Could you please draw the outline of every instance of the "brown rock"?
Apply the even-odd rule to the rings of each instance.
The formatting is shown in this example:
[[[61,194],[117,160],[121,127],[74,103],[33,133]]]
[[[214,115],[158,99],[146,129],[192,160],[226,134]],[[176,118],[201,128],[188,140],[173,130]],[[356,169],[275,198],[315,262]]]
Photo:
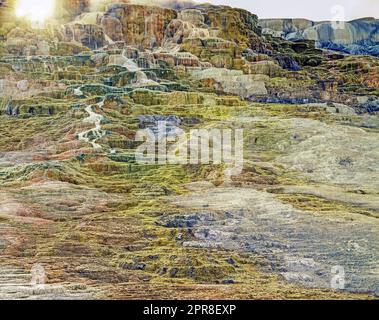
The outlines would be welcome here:
[[[233,68],[235,60],[242,59],[241,50],[236,43],[219,38],[190,38],[185,40],[182,46],[182,50],[189,52],[199,57],[201,61],[210,62],[213,66],[221,68]],[[236,61],[236,65],[240,65],[241,61]]]
[[[178,19],[183,20],[181,21],[189,22],[197,27],[201,27],[204,28],[204,24],[205,20],[204,16],[200,10],[194,9],[187,9],[180,11],[178,14]]]
[[[202,66],[198,58],[192,54],[187,52],[170,53],[166,52],[156,52],[158,53],[154,53],[154,57],[156,60],[160,60],[166,62],[169,66],[173,67],[179,65],[187,67],[198,67]]]
[[[255,15],[245,10],[226,7],[213,7],[205,14],[205,23],[209,25],[211,28],[215,28],[219,30],[218,37],[236,42],[240,47],[249,48],[262,52],[266,51],[266,45],[260,37],[261,29],[258,25],[258,17]]]
[[[76,23],[75,22],[65,25],[65,30],[66,36],[68,41],[79,43],[91,49],[97,49],[105,45],[105,36],[102,28],[96,25]]]
[[[272,61],[261,61],[257,62],[244,64],[243,69],[244,73],[249,74],[261,74],[266,75],[270,77],[277,77],[281,75],[283,70],[282,69],[278,64]]]
[[[165,31],[170,21],[176,18],[177,14],[175,10],[149,6],[133,5],[121,3],[117,3],[109,6],[107,11],[104,16],[102,25],[106,34],[110,36],[114,40],[120,40],[122,38],[127,44],[141,46],[148,48],[161,46]],[[112,29],[116,26],[116,32]],[[120,22],[118,23],[113,19],[116,19]]]
[[[169,24],[166,30],[162,45],[164,47],[169,48],[172,46],[174,47],[183,43],[186,39],[191,38],[210,38],[210,34],[209,29],[196,27],[196,25],[190,22],[177,19],[173,19]]]
[[[120,20],[114,17],[110,16],[104,16],[101,20],[101,25],[103,29],[110,38],[114,41],[122,41],[124,37],[123,32],[123,28]]]

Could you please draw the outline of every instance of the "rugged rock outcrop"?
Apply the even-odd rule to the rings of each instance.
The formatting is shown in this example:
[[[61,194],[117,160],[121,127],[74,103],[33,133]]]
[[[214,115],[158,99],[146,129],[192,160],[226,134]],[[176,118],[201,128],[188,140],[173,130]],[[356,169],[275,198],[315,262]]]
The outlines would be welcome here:
[[[316,27],[313,22],[301,20],[269,24],[276,31],[262,35],[256,16],[244,10],[176,0],[149,1],[145,0],[59,0],[59,15],[48,20],[42,29],[26,19],[7,15],[11,10],[0,9],[0,298],[36,298],[195,299],[218,299],[359,298],[358,292],[378,295],[378,197],[379,61],[376,57],[348,55],[316,48],[313,40],[276,38],[282,27],[290,34]],[[138,157],[142,141],[138,139],[141,129],[150,129],[157,138],[167,137],[168,158],[164,159],[161,144],[142,153],[154,160],[171,160],[187,146],[192,148],[192,129],[201,129],[201,163],[195,164],[196,152],[184,152],[192,157],[179,165],[144,164]],[[347,291],[329,291],[330,269],[335,265],[346,266]],[[36,291],[27,270],[47,271],[41,279],[49,283]],[[207,148],[212,156],[209,164],[203,157]],[[236,129],[243,129],[243,137],[238,139]],[[224,158],[221,162],[214,158],[218,153]],[[205,136],[208,131],[210,140],[207,147]],[[176,135],[184,130],[183,140]]]
[[[191,22],[186,20],[178,19],[173,19],[169,24],[165,32],[165,36],[163,42],[163,47],[168,48],[174,49],[182,44],[186,39],[201,38],[208,38],[211,36],[211,32],[206,26],[201,23],[197,23],[196,21]],[[201,17],[203,17],[199,11]]]
[[[109,5],[102,20],[102,24],[105,33],[111,37],[115,41],[122,40],[131,45],[142,46],[146,48],[161,46],[165,31],[169,23],[178,16],[175,10],[156,7],[137,5],[132,5],[119,3]]]
[[[218,31],[218,37],[235,41],[239,46],[248,47],[260,51],[265,51],[265,46],[260,37],[259,37],[261,30],[258,24],[258,17],[255,15],[245,10],[226,7],[218,7],[207,10],[205,21],[211,28],[216,28]]]
[[[264,80],[262,80],[266,78],[259,77],[252,75],[245,75],[242,71],[232,70],[217,68],[212,68],[199,71],[193,71],[192,76],[194,78],[202,81],[204,85],[209,87],[213,90],[219,91],[240,96],[245,98],[250,97],[256,95],[266,95],[267,93]]]
[[[221,38],[187,38],[181,47],[182,50],[189,52],[197,56],[201,59],[205,61],[209,62],[213,65],[220,68],[233,68],[240,69],[243,63],[242,59],[242,51],[240,47],[234,42],[225,40]]]
[[[26,31],[20,28],[14,28],[6,35],[7,39],[5,43],[5,47],[7,51],[13,54],[30,56],[35,55],[49,55],[50,51],[50,46],[48,42],[44,38],[44,37],[32,31]]]
[[[318,47],[354,54],[366,54],[379,57],[379,20],[372,18],[364,18],[347,22],[315,22],[303,19],[266,19],[260,20],[259,24],[263,29],[263,33],[285,38],[287,40],[315,40]]]
[[[104,46],[106,42],[104,33],[102,27],[92,24],[85,24],[77,23],[73,22],[64,26],[65,32],[66,37],[68,41],[76,42],[91,49],[96,50]]]

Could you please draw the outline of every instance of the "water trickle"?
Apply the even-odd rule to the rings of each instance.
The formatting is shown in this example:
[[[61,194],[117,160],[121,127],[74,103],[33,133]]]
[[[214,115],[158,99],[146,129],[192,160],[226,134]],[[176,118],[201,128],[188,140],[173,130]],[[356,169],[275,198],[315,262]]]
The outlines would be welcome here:
[[[106,132],[101,129],[101,123],[104,118],[105,117],[93,111],[93,107],[97,106],[101,108],[104,104],[104,99],[102,101],[94,105],[89,105],[84,109],[90,115],[82,121],[85,123],[93,124],[96,126],[93,128],[85,131],[78,134],[78,139],[85,142],[90,143],[95,150],[102,150],[102,146],[95,142],[105,136]],[[78,90],[82,93],[81,88],[75,90]]]

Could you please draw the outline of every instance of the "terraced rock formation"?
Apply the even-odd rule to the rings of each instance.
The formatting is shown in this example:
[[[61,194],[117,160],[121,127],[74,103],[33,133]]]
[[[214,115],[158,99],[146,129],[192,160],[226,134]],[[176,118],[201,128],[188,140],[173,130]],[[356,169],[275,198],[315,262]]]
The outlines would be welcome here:
[[[373,56],[343,54],[319,48],[312,39],[285,39],[262,33],[257,16],[244,10],[227,7],[166,1],[159,6],[113,1],[99,2],[95,8],[86,1],[59,1],[59,14],[46,22],[44,28],[35,28],[27,20],[14,17],[11,1],[0,11],[0,298],[25,299],[267,299],[370,299],[378,296],[378,209],[379,60]],[[244,129],[244,164],[241,172],[233,171],[227,163],[193,164],[143,164],[136,161],[135,152],[142,142],[136,140],[137,131],[150,128],[158,138],[169,136],[179,128],[187,132],[194,129]],[[345,289],[335,290],[331,285],[335,266],[345,268]],[[35,265],[42,266],[45,276],[43,289],[35,289],[32,276]],[[292,25],[300,30],[310,27],[308,21],[292,21]],[[158,126],[164,121],[168,125],[162,132]]]
[[[294,41],[303,40],[315,40],[318,47],[352,54],[369,55],[379,57],[379,20],[374,18],[364,18],[347,22],[315,22],[303,19],[264,19],[260,21],[260,25],[263,29],[263,32],[272,35]]]

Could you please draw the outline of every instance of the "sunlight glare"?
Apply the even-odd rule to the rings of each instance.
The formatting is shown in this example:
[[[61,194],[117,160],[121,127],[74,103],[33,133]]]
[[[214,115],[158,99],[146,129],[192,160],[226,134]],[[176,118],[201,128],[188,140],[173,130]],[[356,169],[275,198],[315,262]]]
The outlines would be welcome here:
[[[18,0],[16,7],[16,17],[23,17],[28,19],[33,22],[44,22],[48,18],[53,15],[55,4],[55,0]]]

